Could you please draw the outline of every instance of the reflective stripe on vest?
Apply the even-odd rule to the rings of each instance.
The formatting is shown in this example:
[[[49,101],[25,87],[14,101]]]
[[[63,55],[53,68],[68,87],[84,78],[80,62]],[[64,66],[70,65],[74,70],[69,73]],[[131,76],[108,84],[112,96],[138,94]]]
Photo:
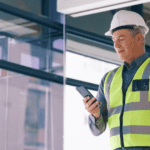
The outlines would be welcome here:
[[[123,116],[123,134],[124,146],[127,147],[146,146],[150,146],[150,89],[148,89],[150,86],[149,78],[150,72],[150,58],[149,58],[144,61],[144,62],[139,68],[135,74],[126,92],[125,100],[125,104]],[[108,123],[110,131],[110,136],[111,136],[110,140],[112,149],[115,149],[121,147],[120,134],[120,115],[123,107],[122,78],[123,65],[114,70],[109,72],[106,77],[105,79],[104,86],[104,92],[107,103],[108,113]],[[133,91],[133,81],[137,80],[136,83],[138,86],[137,82],[143,83],[142,84],[140,88],[141,88],[145,89],[143,91],[139,91],[135,88]],[[148,85],[144,83],[148,82]]]

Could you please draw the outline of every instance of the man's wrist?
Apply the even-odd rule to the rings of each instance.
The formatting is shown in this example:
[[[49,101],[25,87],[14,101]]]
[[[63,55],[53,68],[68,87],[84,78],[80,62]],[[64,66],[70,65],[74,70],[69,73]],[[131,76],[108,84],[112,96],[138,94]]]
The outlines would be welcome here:
[[[101,113],[100,113],[93,115],[96,120],[98,120],[100,117]]]

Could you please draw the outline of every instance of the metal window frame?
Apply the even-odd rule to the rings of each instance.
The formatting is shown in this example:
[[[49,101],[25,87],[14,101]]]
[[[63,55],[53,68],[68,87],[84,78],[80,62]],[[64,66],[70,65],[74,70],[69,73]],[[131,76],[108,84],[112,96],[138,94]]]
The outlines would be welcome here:
[[[21,74],[34,77],[37,78],[49,81],[51,81],[58,84],[62,84],[64,83],[63,76],[60,76],[55,74],[49,73],[39,70],[35,69],[20,65],[10,62],[2,60],[0,60],[0,68],[3,69],[15,72]],[[92,90],[96,90],[98,89],[98,85],[77,80],[69,78],[67,78],[65,82],[66,82],[67,85],[75,86],[79,86],[83,85],[87,88]]]

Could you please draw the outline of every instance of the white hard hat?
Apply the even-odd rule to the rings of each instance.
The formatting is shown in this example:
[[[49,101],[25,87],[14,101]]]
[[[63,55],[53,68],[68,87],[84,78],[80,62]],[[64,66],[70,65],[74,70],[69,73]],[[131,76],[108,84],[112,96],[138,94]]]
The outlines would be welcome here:
[[[130,28],[130,26],[132,26],[136,25],[136,26],[144,28],[145,34],[146,35],[148,33],[149,29],[146,24],[144,20],[138,13],[131,11],[123,10],[121,10],[117,12],[114,16],[112,20],[110,29],[104,34],[107,36],[112,36],[112,30],[117,29]]]

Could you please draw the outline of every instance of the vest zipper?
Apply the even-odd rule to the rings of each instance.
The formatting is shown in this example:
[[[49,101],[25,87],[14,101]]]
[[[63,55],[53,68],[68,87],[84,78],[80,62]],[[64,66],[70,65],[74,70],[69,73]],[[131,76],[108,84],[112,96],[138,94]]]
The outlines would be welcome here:
[[[122,87],[123,99],[123,104],[122,111],[120,117],[120,138],[121,142],[121,146],[124,150],[124,146],[123,135],[123,116],[125,103],[125,93],[123,92],[124,90],[123,89],[123,85],[122,83]]]

